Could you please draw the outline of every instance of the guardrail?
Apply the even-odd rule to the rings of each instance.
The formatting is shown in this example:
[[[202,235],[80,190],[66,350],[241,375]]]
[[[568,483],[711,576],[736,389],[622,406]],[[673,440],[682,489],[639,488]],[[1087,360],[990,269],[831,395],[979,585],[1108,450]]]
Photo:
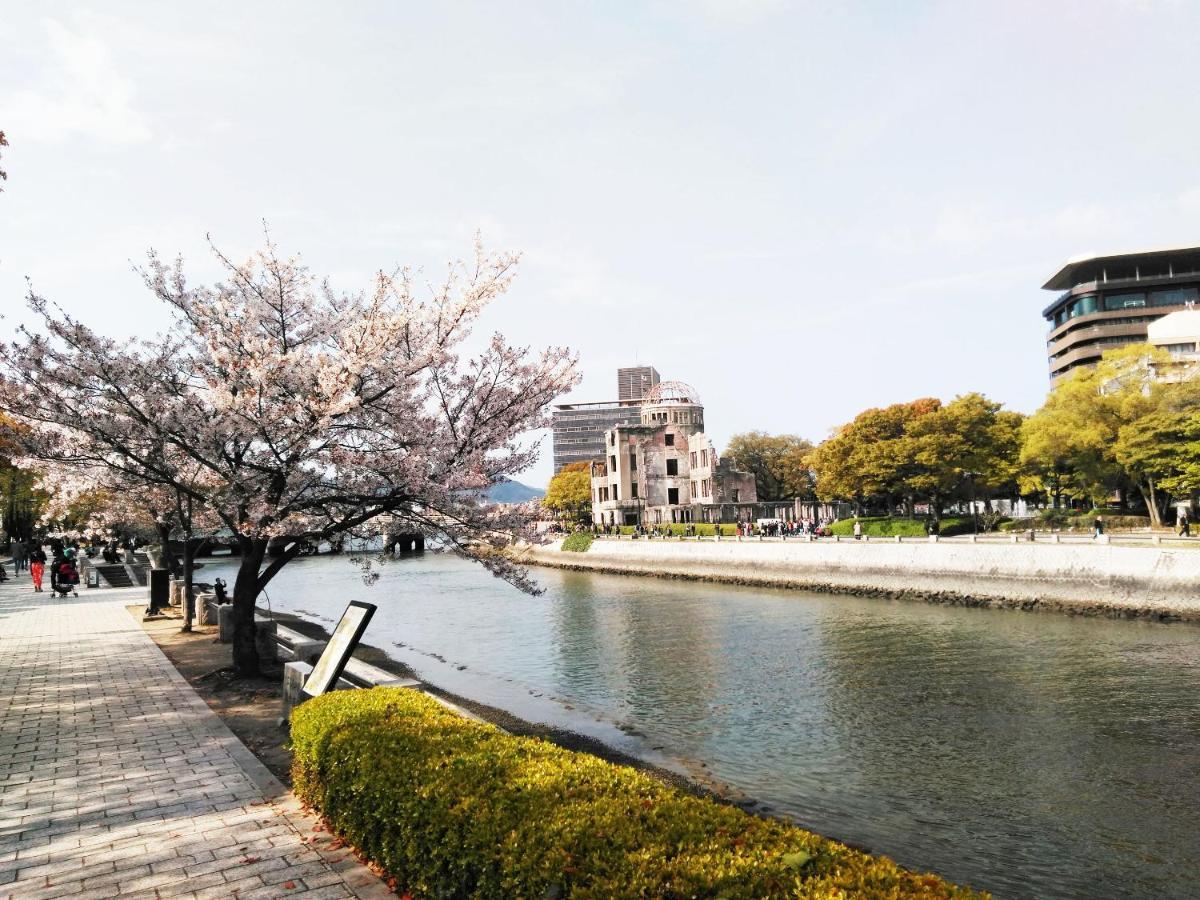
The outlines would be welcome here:
[[[1035,531],[991,532],[974,535],[936,536],[878,536],[864,535],[860,538],[839,535],[818,537],[809,535],[766,536],[762,535],[745,536],[653,535],[595,535],[596,540],[619,541],[641,540],[646,541],[734,542],[801,543],[909,543],[994,543],[998,544],[1023,543],[1096,545],[1101,544],[1200,546],[1200,536],[1183,537],[1175,534],[1156,532],[1122,532],[1095,536],[1091,534]]]

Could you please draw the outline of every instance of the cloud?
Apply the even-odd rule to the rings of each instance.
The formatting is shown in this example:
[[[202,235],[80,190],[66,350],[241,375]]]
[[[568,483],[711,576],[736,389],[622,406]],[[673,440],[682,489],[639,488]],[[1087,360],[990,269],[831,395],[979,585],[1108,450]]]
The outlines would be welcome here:
[[[1178,195],[1176,199],[1176,203],[1179,209],[1185,213],[1195,213],[1200,212],[1200,187],[1196,187],[1185,191]]]
[[[934,242],[957,247],[977,246],[992,242],[1031,239],[1037,240],[1060,239],[1078,240],[1109,235],[1119,230],[1120,218],[1113,210],[1098,204],[1074,205],[1032,216],[1007,216],[977,204],[956,204],[943,207],[933,227],[931,236]]]
[[[675,17],[688,16],[697,16],[713,24],[727,26],[751,25],[784,11],[788,6],[788,0],[667,0],[659,6]]]
[[[132,104],[134,91],[131,83],[117,69],[107,44],[96,36],[74,31],[57,20],[47,19],[44,23],[49,47],[49,65],[39,85],[14,91],[7,103],[0,102],[0,117],[11,135],[34,141],[57,142],[77,135],[112,143],[143,142],[151,137],[150,129]]]

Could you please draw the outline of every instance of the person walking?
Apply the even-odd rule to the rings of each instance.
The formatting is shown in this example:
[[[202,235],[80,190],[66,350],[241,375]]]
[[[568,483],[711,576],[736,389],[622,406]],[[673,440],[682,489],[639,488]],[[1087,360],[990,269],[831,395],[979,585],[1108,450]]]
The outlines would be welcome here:
[[[860,521],[856,518],[853,525],[853,535],[855,540],[861,540],[862,536],[862,526]]]
[[[1188,513],[1185,509],[1180,509],[1177,516],[1177,523],[1180,536],[1190,537],[1190,522]]]
[[[34,542],[32,547],[29,552],[29,564],[35,592],[43,592],[42,584],[45,566],[47,558],[44,550],[39,543]]]
[[[12,551],[14,568],[14,573],[19,575],[28,568],[28,561],[29,551],[28,546],[24,540],[18,540],[13,543]]]
[[[1097,516],[1094,521],[1094,538],[1097,538],[1103,535],[1103,521],[1101,517]]]

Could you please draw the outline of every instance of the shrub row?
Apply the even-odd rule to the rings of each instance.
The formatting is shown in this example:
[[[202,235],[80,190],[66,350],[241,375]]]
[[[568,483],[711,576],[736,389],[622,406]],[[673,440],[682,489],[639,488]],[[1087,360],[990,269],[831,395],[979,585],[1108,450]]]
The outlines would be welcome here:
[[[899,535],[904,537],[926,535],[926,518],[915,519],[887,516],[889,517],[863,517],[858,520],[862,523],[863,534],[870,536],[891,537]],[[960,517],[942,517],[940,525],[940,535],[947,536],[972,533],[972,520],[970,516]],[[843,536],[853,535],[854,519],[845,519],[834,523],[830,527],[833,534]]]
[[[580,531],[570,535],[563,541],[561,549],[565,551],[582,552],[586,552],[591,546],[595,538],[590,532]]]
[[[296,794],[321,813],[336,832],[397,879],[399,887],[417,897],[540,897],[605,898],[628,897],[977,897],[932,875],[913,874],[884,857],[873,857],[785,823],[764,819],[666,786],[644,774],[536,739],[516,737],[456,715],[425,695],[408,689],[379,688],[330,693],[298,707],[292,718],[293,772]]]

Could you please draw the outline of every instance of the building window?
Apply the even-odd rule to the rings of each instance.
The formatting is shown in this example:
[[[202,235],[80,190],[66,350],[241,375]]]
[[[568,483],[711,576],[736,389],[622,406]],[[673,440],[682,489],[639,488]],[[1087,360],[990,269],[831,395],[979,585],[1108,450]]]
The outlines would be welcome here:
[[[1185,287],[1176,289],[1158,290],[1151,292],[1151,306],[1163,306],[1182,305],[1200,300],[1200,291],[1195,287]]]
[[[1146,303],[1146,297],[1144,293],[1139,292],[1137,293],[1130,293],[1106,295],[1104,299],[1104,308],[1107,310],[1116,310],[1130,308],[1145,307]],[[1081,313],[1072,312],[1072,317]]]
[[[630,450],[629,455],[629,467],[631,472],[637,472],[637,462],[636,455],[635,451]]]
[[[678,476],[678,459],[668,459],[666,462],[666,475],[671,476]]]
[[[668,433],[664,435],[665,446],[674,446],[674,441],[675,435],[672,433]]]
[[[678,488],[668,488],[667,492],[669,505],[677,505],[679,502],[679,492]]]
[[[619,483],[614,483],[612,486],[612,498],[615,502],[620,499],[619,494]]]
[[[695,468],[697,467],[697,453],[693,450],[690,455],[690,462],[692,467]]]
[[[695,481],[690,481],[690,496],[694,499],[698,496],[697,485]]]
[[[711,496],[711,479],[705,479],[703,483],[704,487],[704,496]]]
[[[739,489],[731,489],[731,500],[734,504],[739,502]]]
[[[612,474],[616,474],[617,470],[617,465],[616,456],[612,455],[610,458],[610,469]]]
[[[638,491],[639,487],[637,482],[631,482],[631,498],[636,500],[639,496]]]
[[[708,449],[701,450],[701,466],[708,466]]]
[[[1162,348],[1169,352],[1171,355],[1176,356],[1193,353],[1196,349],[1196,343],[1176,343],[1174,344],[1162,345]]]

